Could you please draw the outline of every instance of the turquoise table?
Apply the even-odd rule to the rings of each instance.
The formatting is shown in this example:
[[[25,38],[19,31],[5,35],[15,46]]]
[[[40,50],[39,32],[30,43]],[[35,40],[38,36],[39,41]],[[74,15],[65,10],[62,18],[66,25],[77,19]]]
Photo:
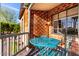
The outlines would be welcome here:
[[[42,37],[38,37],[40,38],[32,38],[30,41],[31,44],[37,47],[47,47],[52,48],[56,48],[60,42],[61,41],[54,38]]]

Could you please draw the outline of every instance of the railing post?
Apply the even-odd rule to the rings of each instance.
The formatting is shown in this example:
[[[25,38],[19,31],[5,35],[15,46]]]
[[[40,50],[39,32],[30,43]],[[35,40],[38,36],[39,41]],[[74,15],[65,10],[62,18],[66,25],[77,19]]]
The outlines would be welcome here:
[[[14,36],[14,55],[16,53],[15,49],[15,45],[16,43],[15,42],[16,36]]]
[[[17,36],[17,52],[19,49],[19,36]]]
[[[10,46],[10,36],[9,39],[9,57],[10,55],[10,49],[11,51]]]
[[[10,37],[8,37],[7,40],[7,56],[11,55],[10,54]]]
[[[22,38],[22,47],[21,48],[25,47],[24,46],[24,39],[25,41],[24,37],[25,37],[23,33]]]
[[[25,39],[24,44],[26,47],[26,39],[27,41],[26,37],[27,37],[25,33],[24,37],[25,35],[24,41]]]
[[[17,34],[17,35],[16,34],[11,34],[11,35],[2,35],[2,36],[0,36],[0,56],[3,56],[6,55],[6,56],[15,55],[20,51],[23,49],[28,45],[28,33],[21,33],[21,34]],[[20,47],[19,47],[19,40],[21,45],[20,45]],[[19,38],[20,36],[21,38]],[[22,42],[23,42],[23,45]],[[20,40],[21,40],[21,41]]]
[[[12,45],[13,43],[12,50],[12,55],[14,55],[14,36],[11,38],[13,39],[12,42],[13,40]]]
[[[1,39],[1,54],[3,57],[3,39]]]
[[[0,39],[0,56],[2,56],[2,39]]]
[[[25,33],[24,35],[24,48],[26,45],[26,39],[27,41],[26,37],[27,37]]]

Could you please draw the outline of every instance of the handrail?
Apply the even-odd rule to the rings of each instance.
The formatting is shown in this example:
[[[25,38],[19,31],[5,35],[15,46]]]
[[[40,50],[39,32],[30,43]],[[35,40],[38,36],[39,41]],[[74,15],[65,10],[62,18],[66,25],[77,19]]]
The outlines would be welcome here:
[[[29,34],[29,32],[26,32],[22,33],[18,33],[14,34],[16,33],[11,34],[3,35],[0,36],[0,39],[4,38],[9,37],[20,35],[25,34]]]

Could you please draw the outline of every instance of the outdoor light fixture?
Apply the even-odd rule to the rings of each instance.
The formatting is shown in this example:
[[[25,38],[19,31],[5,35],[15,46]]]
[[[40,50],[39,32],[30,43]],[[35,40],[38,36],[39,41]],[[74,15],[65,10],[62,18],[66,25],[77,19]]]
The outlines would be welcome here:
[[[49,25],[50,25],[50,21],[46,23],[48,24]]]

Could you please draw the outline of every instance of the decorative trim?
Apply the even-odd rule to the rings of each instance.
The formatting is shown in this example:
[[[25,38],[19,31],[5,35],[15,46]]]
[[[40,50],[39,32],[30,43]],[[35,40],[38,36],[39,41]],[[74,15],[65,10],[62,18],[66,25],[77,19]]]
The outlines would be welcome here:
[[[57,14],[61,12],[69,9],[74,7],[78,6],[78,3],[63,3],[61,4],[49,11],[49,16]]]

